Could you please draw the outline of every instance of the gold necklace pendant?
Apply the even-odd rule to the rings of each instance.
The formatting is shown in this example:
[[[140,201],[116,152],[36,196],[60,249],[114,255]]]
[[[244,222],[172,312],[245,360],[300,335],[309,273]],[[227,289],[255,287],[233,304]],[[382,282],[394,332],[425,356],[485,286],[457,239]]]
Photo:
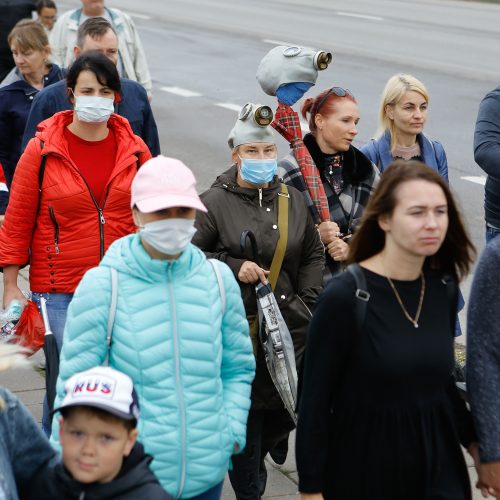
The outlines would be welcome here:
[[[413,324],[414,328],[419,328],[418,320],[419,320],[422,309],[425,292],[425,279],[423,271],[420,276],[421,280],[421,288],[418,306],[415,317],[412,318],[405,307],[399,294],[393,282],[389,276],[386,277],[388,281],[403,312],[406,318]]]

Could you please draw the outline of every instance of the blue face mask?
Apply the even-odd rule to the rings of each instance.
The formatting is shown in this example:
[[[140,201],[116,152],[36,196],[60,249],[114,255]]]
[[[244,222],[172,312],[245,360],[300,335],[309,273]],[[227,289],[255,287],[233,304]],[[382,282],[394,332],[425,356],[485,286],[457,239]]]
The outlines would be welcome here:
[[[114,110],[113,99],[96,96],[79,96],[75,96],[75,102],[74,109],[80,121],[88,123],[98,123],[107,122]]]
[[[249,159],[240,157],[241,163],[240,175],[244,181],[257,185],[264,184],[271,182],[274,176],[277,172],[277,159]]]

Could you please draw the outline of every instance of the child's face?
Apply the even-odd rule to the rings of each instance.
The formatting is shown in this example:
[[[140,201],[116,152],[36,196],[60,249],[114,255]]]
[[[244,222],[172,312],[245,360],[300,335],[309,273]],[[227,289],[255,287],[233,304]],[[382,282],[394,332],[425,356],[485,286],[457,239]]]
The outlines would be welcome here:
[[[120,471],[124,457],[128,456],[134,445],[137,437],[137,430],[128,431],[125,426],[115,421],[109,421],[103,420],[88,412],[76,410],[65,419],[61,417],[60,422],[60,440],[62,448],[62,457],[63,463],[75,480],[85,483],[90,483],[94,482],[105,483],[112,481]]]

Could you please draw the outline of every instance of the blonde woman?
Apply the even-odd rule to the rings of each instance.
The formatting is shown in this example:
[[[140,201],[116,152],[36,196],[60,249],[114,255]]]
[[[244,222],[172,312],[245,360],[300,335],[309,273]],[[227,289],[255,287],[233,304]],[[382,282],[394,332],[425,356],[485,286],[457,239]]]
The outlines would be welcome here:
[[[54,451],[33,417],[15,395],[0,385],[0,498],[7,498],[13,500],[19,500],[16,484],[20,486],[28,482],[37,469],[56,455]],[[14,345],[0,342],[0,372],[13,367],[29,365],[21,347]]]
[[[412,75],[406,74],[393,75],[388,81],[382,95],[379,113],[379,128],[376,139],[372,140],[361,148],[362,152],[383,172],[391,162],[397,159],[421,161],[439,173],[448,182],[448,168],[446,155],[443,146],[438,142],[428,138],[422,133],[426,122],[429,103],[429,94],[424,84]]]
[[[15,169],[22,152],[21,144],[24,131],[33,100],[36,94],[45,87],[63,79],[63,72],[58,66],[49,62],[51,51],[47,35],[43,27],[39,22],[29,19],[25,19],[18,22],[8,36],[8,42],[15,64],[12,70],[0,84],[0,159],[6,178],[6,186],[10,191]],[[8,191],[3,189],[0,193],[0,215],[5,213],[8,201]]]

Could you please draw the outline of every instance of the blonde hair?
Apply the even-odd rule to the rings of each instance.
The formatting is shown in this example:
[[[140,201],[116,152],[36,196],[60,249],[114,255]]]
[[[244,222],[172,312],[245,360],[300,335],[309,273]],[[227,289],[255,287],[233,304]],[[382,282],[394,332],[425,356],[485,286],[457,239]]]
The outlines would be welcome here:
[[[17,344],[11,343],[4,340],[0,340],[0,372],[15,367],[29,367],[31,363],[27,356],[32,353],[29,350]],[[4,400],[0,396],[0,410],[3,410],[5,406]]]
[[[394,122],[387,116],[386,109],[387,105],[393,106],[399,102],[406,92],[411,91],[419,92],[429,104],[429,95],[427,89],[423,83],[415,77],[409,74],[398,74],[391,77],[387,82],[381,97],[379,113],[379,122],[376,137],[383,135],[388,129],[391,137],[391,150],[393,146],[394,132]]]
[[[9,47],[16,46],[18,50],[25,51],[33,50],[36,51],[46,51],[50,53],[50,47],[48,37],[44,27],[37,20],[27,19],[21,19],[14,27],[8,35],[8,41]]]

